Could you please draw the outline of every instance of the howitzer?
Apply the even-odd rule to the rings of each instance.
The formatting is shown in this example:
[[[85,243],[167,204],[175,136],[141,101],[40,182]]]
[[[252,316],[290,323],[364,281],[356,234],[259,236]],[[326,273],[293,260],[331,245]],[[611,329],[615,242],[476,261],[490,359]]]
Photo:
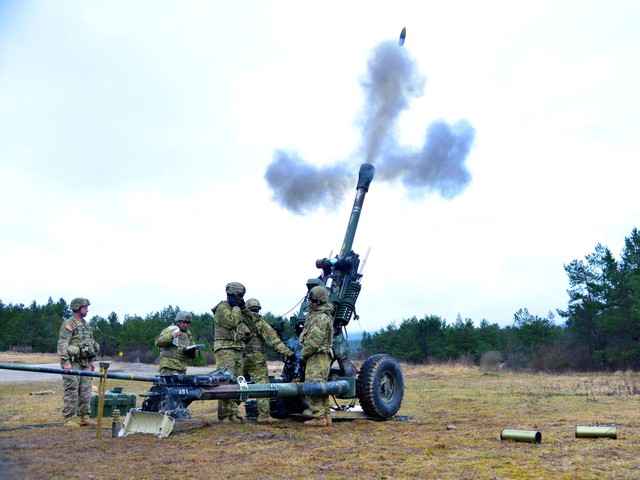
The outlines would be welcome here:
[[[314,265],[322,271],[318,277],[309,279],[306,284],[307,293],[297,314],[289,319],[299,336],[306,319],[306,312],[310,304],[309,293],[313,287],[320,285],[325,286],[329,293],[329,303],[334,304],[333,325],[333,356],[337,366],[330,369],[329,379],[345,379],[356,384],[356,391],[338,397],[344,399],[358,399],[366,416],[373,418],[386,419],[396,414],[400,408],[404,392],[403,376],[398,362],[393,358],[384,354],[373,355],[367,359],[359,370],[349,358],[349,350],[346,338],[346,328],[352,318],[358,319],[356,312],[356,302],[361,290],[362,271],[366,262],[367,256],[361,262],[358,254],[353,251],[353,244],[365,197],[374,177],[375,169],[373,165],[364,163],[360,166],[355,198],[343,242],[339,254],[332,258],[317,259]],[[286,360],[281,378],[285,383],[296,380],[304,381],[304,363],[301,356],[295,354]],[[300,413],[305,406],[301,401],[284,401],[285,413]],[[295,352],[300,352],[298,338],[292,337],[287,342],[287,346]],[[353,400],[348,406],[336,406],[339,411],[346,412],[356,406]]]
[[[315,285],[324,285],[329,292],[329,300],[334,306],[333,327],[334,331],[333,354],[338,368],[331,368],[326,382],[304,383],[305,360],[301,357],[299,339],[293,336],[286,344],[295,353],[285,363],[280,379],[270,378],[271,384],[251,384],[240,377],[234,378],[229,371],[220,369],[205,375],[163,375],[148,377],[126,374],[108,373],[107,378],[153,382],[149,392],[142,394],[145,398],[138,412],[148,414],[161,413],[173,420],[191,417],[187,408],[195,400],[271,398],[271,415],[277,418],[284,418],[292,414],[301,414],[306,406],[303,396],[326,395],[351,401],[346,405],[335,405],[336,416],[362,416],[355,410],[355,399],[359,400],[363,412],[368,418],[385,419],[393,417],[399,410],[403,399],[404,389],[403,375],[398,363],[391,355],[375,354],[366,359],[359,369],[350,361],[345,329],[352,318],[358,318],[355,307],[361,288],[362,272],[366,256],[361,265],[359,255],[352,251],[353,243],[365,196],[373,179],[375,170],[371,164],[364,164],[360,167],[355,199],[340,253],[332,259],[324,258],[316,261],[316,267],[322,270],[320,275],[307,281],[307,294],[297,315],[290,319],[298,332],[305,321],[308,305],[308,293]],[[99,373],[8,364],[0,364],[0,368],[97,377],[102,377]],[[166,434],[171,429],[154,421],[154,427],[149,431],[156,433],[160,429]]]

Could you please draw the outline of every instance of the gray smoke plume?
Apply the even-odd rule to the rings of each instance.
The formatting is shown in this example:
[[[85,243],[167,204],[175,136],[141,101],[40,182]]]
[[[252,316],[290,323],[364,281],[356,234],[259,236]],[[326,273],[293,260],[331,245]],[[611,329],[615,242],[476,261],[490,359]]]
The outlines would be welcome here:
[[[424,144],[421,150],[414,150],[400,147],[392,148],[385,152],[384,158],[378,163],[376,171],[379,179],[391,181],[399,179],[412,194],[420,196],[432,191],[439,193],[444,199],[450,199],[462,192],[471,181],[471,176],[465,165],[465,161],[471,148],[475,135],[473,127],[465,120],[460,120],[452,126],[443,120],[431,122],[427,129]]]
[[[401,112],[409,106],[411,100],[422,96],[426,79],[418,72],[416,63],[411,59],[406,49],[398,46],[397,42],[387,41],[378,45],[368,63],[368,74],[361,83],[365,93],[365,105],[360,120],[362,127],[363,145],[363,153],[368,163],[373,163],[393,140],[396,136],[397,126],[397,120]]]
[[[386,181],[400,181],[414,195],[420,196],[433,191],[448,199],[462,192],[472,179],[465,162],[475,137],[475,130],[465,119],[450,125],[442,119],[431,123],[426,130],[424,143],[421,148],[401,147],[397,142],[397,121],[401,112],[408,108],[411,101],[422,96],[426,79],[418,71],[416,63],[405,48],[399,47],[396,41],[386,41],[376,47],[368,64],[368,72],[362,83],[366,100],[359,122],[362,128],[362,143],[359,156],[376,166],[376,178]],[[352,177],[357,171],[357,166],[343,162],[331,167],[317,167],[301,159],[296,153],[275,151],[273,160],[267,169],[265,177],[273,193],[273,199],[295,214],[304,214],[321,206],[329,210],[335,209],[341,202],[347,190],[355,184]]]
[[[349,186],[352,182],[348,170],[344,164],[321,168],[304,161],[295,153],[279,150],[274,153],[274,159],[266,172],[265,177],[273,192],[273,199],[293,213],[301,215],[312,211],[322,206],[328,210],[334,210],[341,202]]]

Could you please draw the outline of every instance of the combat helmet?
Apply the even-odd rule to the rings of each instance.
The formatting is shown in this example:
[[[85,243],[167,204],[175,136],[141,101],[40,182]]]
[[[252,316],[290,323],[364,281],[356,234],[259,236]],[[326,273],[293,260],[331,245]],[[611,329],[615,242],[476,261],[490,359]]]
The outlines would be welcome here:
[[[186,322],[191,323],[192,321],[192,317],[190,313],[186,311],[179,311],[176,315],[174,323],[175,322],[176,324],[183,321]]]
[[[246,301],[246,307],[250,310],[256,312],[260,311],[261,310],[261,306],[260,302],[256,299],[255,298],[251,298]]]
[[[71,310],[75,312],[79,310],[83,307],[91,305],[90,304],[89,300],[85,298],[80,297],[76,297],[78,298],[75,298],[71,301],[70,306]]]
[[[227,295],[233,295],[238,297],[242,297],[246,293],[246,289],[244,285],[242,283],[236,282],[231,282],[226,285],[226,291]]]
[[[309,299],[316,301],[321,304],[326,303],[329,298],[329,291],[323,286],[319,285],[314,287],[310,290]]]

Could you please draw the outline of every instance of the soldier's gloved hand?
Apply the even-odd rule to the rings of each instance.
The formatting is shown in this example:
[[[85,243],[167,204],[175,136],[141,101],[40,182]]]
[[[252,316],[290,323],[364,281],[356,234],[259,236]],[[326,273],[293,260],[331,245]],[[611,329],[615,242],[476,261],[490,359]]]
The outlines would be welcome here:
[[[95,366],[94,362],[91,362],[90,367],[91,372],[94,372],[95,370]]]
[[[194,345],[190,345],[192,346],[183,347],[183,352],[187,357],[191,359],[195,358],[198,351],[198,347]]]
[[[242,299],[242,298],[238,300],[238,305],[242,311],[243,310],[246,308],[246,307],[244,299]]]
[[[66,365],[65,366],[64,364],[63,369],[68,370],[72,370],[72,365],[68,364]]]

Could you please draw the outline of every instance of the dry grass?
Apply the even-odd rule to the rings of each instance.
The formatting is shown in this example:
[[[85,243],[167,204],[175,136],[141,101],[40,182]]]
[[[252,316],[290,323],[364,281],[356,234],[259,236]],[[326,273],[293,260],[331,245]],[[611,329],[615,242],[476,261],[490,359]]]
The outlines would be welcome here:
[[[560,479],[635,478],[640,468],[637,406],[640,377],[636,373],[556,375],[534,375],[503,373],[484,373],[476,369],[456,365],[428,366],[403,366],[407,390],[400,416],[407,421],[390,420],[386,422],[360,421],[337,422],[329,429],[311,429],[291,420],[274,425],[215,425],[215,402],[197,402],[191,409],[197,419],[180,424],[168,439],[159,439],[147,434],[111,439],[108,430],[103,431],[103,441],[97,442],[95,429],[66,430],[59,426],[0,431],[0,444],[7,478],[129,478],[146,479],[171,477],[184,479],[209,478],[361,478],[370,479],[421,478],[469,479],[556,478]],[[61,402],[60,383],[0,386],[0,427],[59,421]],[[612,424],[618,425],[618,439],[574,439],[575,425]],[[540,445],[499,440],[503,428],[538,430],[543,434]],[[132,382],[124,386],[127,392],[141,393],[148,384]],[[84,453],[81,461],[70,461],[67,453],[81,445]],[[56,389],[56,395],[30,396],[32,390]],[[108,388],[124,382],[110,381]]]

